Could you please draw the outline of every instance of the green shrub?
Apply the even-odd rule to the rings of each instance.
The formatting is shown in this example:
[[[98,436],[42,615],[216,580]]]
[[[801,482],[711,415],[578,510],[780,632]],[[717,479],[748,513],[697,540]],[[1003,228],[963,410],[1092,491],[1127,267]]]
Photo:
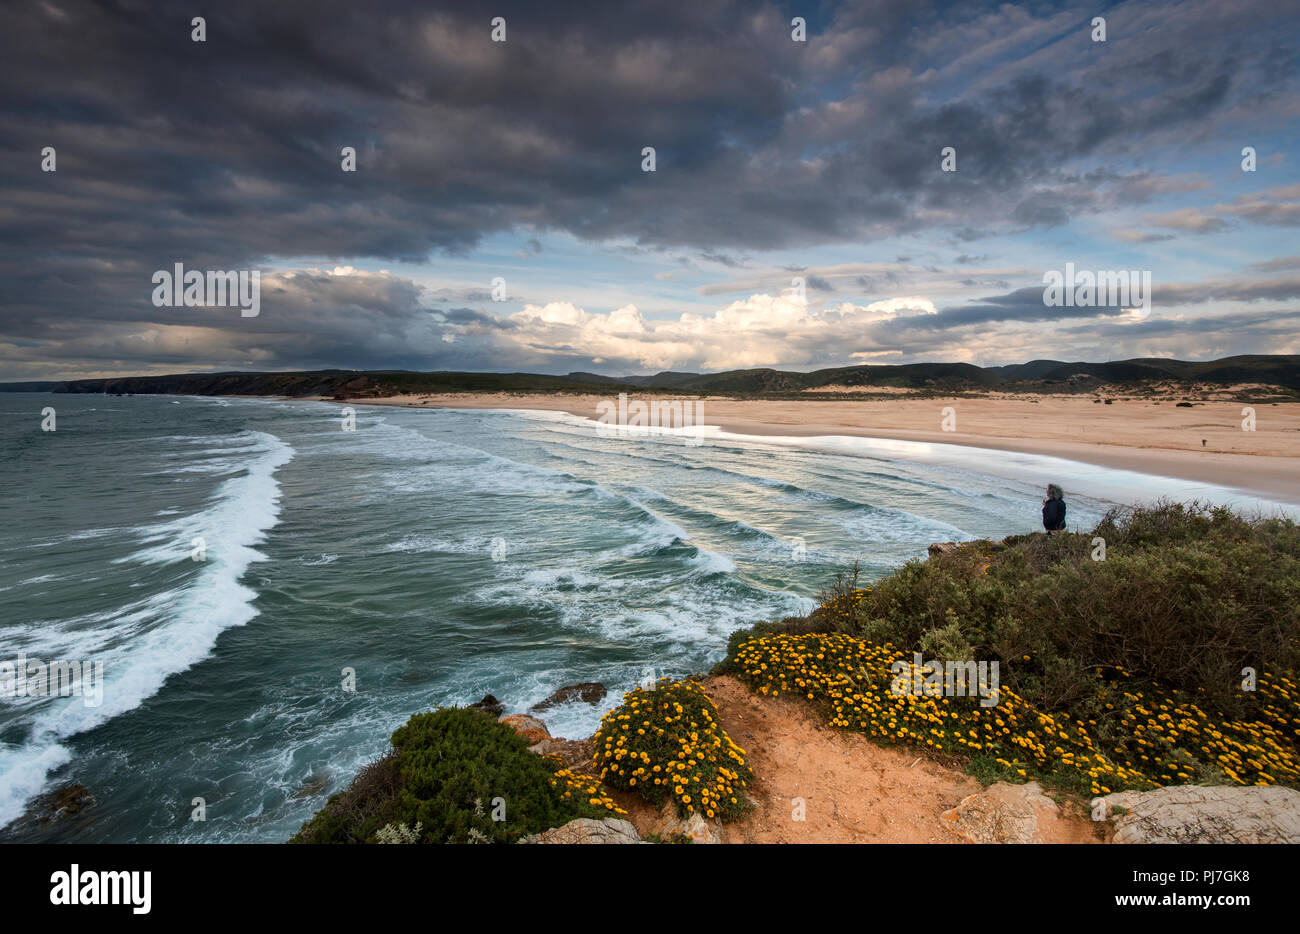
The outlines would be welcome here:
[[[447,708],[415,715],[392,735],[392,751],[362,770],[347,789],[334,795],[290,842],[305,843],[362,843],[406,839],[417,832],[420,843],[512,842],[581,817],[604,817],[617,810],[610,799],[595,790],[595,783],[579,781],[555,759],[534,755],[514,729],[472,709]],[[503,812],[505,820],[493,820]]]
[[[1043,710],[1065,710],[1094,693],[1097,671],[1118,671],[1195,695],[1199,702],[1233,714],[1247,714],[1254,698],[1240,689],[1243,668],[1278,672],[1300,670],[1300,529],[1289,519],[1239,517],[1223,507],[1161,503],[1152,507],[1110,511],[1091,533],[1014,536],[999,544],[972,542],[954,552],[907,564],[880,582],[846,613],[835,614],[838,630],[871,641],[934,654],[941,658],[999,659],[1003,683]],[[1094,538],[1105,539],[1105,560],[1093,560]]]

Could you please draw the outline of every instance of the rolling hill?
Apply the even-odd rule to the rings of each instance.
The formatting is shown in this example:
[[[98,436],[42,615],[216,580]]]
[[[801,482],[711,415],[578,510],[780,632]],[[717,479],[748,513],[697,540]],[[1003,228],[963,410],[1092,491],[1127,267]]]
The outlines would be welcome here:
[[[1249,355],[1201,362],[1146,358],[1098,363],[1037,360],[1007,366],[981,367],[966,363],[930,363],[852,366],[801,372],[762,368],[703,374],[675,372],[617,377],[584,372],[556,375],[517,373],[324,370],[292,372],[227,372],[0,383],[0,392],[42,391],[80,393],[284,396],[301,397],[370,398],[409,393],[498,392],[606,392],[623,389],[676,393],[763,396],[814,394],[830,387],[864,392],[909,390],[924,393],[961,393],[992,389],[1029,392],[1087,392],[1102,387],[1133,389],[1156,384],[1181,387],[1224,387],[1246,383],[1279,387],[1287,395],[1300,396],[1300,355]]]

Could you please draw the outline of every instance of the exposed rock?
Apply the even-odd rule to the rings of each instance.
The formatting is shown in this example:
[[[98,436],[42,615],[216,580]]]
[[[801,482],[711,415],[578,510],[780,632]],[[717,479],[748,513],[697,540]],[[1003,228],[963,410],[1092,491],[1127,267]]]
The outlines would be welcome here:
[[[681,833],[690,837],[692,842],[698,844],[721,844],[721,835],[717,826],[711,823],[697,812],[684,819],[678,817],[674,803],[670,801],[664,805],[658,817],[654,821],[650,832],[666,837]]]
[[[679,830],[672,831],[682,833],[691,838],[692,842],[698,844],[719,844],[721,841],[715,827],[711,825],[698,813],[693,813],[682,825]]]
[[[322,794],[328,786],[330,776],[326,773],[314,773],[307,778],[292,797],[297,800]]]
[[[593,768],[593,757],[590,739],[570,740],[563,738],[550,738],[529,747],[531,751],[540,755],[549,755],[558,757],[570,768],[590,773]]]
[[[938,556],[955,555],[969,549],[975,549],[976,553],[983,554],[989,554],[1005,551],[1007,547],[1004,542],[995,542],[985,539],[979,539],[965,542],[955,542],[933,543],[928,546],[928,552],[931,557]]]
[[[578,818],[558,827],[523,838],[520,842],[528,844],[638,844],[642,842],[633,825],[625,820],[614,818],[606,818],[599,820],[588,818]]]
[[[580,701],[590,704],[596,704],[606,696],[607,690],[603,684],[596,682],[586,682],[560,688],[547,698],[530,708],[531,711],[542,711],[557,705],[574,701]]]
[[[1128,791],[1110,794],[1102,799],[1115,824],[1115,843],[1300,843],[1300,791],[1276,786],[1258,787],[1224,786],[1169,786],[1145,792]],[[1116,814],[1116,807],[1125,813]]]
[[[476,709],[488,714],[494,718],[500,718],[505,712],[505,705],[492,695],[487,693],[479,702],[469,705],[469,709]]]
[[[552,738],[544,722],[527,714],[514,714],[507,716],[501,716],[499,721],[510,726],[526,739],[530,746]]]
[[[967,796],[955,807],[941,814],[942,822],[954,833],[974,843],[1046,843],[1039,819],[1052,820],[1058,816],[1059,809],[1055,801],[1043,794],[1040,786],[1035,782],[1020,785],[998,782],[981,792]]]

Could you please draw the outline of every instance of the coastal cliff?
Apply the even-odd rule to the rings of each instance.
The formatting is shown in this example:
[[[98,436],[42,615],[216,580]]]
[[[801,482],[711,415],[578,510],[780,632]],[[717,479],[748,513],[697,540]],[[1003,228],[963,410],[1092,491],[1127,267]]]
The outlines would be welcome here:
[[[393,736],[393,752],[341,793],[294,838],[300,842],[581,841],[734,842],[1300,842],[1300,665],[1300,529],[1289,519],[1238,516],[1223,508],[1164,503],[1110,513],[1089,533],[943,544],[867,588],[843,573],[811,615],[767,622],[733,633],[726,656],[709,674],[637,687],[605,715],[598,733],[586,739],[553,738],[538,712],[511,712],[490,696],[471,708],[419,715]],[[504,763],[491,775],[440,785],[421,771],[429,760],[481,759],[483,744],[499,749]],[[598,702],[604,686],[588,684],[563,689],[546,704]],[[978,683],[945,681],[955,671],[980,672]],[[427,729],[429,716],[448,721],[442,732]]]

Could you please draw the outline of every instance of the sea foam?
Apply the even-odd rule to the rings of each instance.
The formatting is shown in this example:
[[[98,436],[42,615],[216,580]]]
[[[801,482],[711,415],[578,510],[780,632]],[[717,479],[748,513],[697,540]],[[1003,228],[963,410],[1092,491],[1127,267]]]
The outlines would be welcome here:
[[[104,613],[96,635],[103,637],[107,629],[114,637],[94,658],[104,663],[104,698],[99,706],[88,706],[78,697],[48,699],[33,710],[27,741],[0,749],[0,827],[21,816],[27,801],[43,790],[49,774],[73,759],[65,740],[139,706],[160,690],[169,676],[184,671],[208,656],[222,631],[247,623],[258,614],[251,604],[257,593],[240,582],[251,563],[265,559],[255,548],[278,521],[280,489],[275,472],[294,457],[294,449],[271,434],[249,431],[253,441],[245,473],[221,483],[210,506],[200,513],[148,530],[146,541],[156,542],[130,556],[139,564],[188,559],[189,533],[204,536],[208,554],[199,572],[180,587],[149,598],[146,612]],[[85,654],[84,628],[64,628],[63,646],[55,645],[55,633],[45,631],[47,657],[78,658]]]

